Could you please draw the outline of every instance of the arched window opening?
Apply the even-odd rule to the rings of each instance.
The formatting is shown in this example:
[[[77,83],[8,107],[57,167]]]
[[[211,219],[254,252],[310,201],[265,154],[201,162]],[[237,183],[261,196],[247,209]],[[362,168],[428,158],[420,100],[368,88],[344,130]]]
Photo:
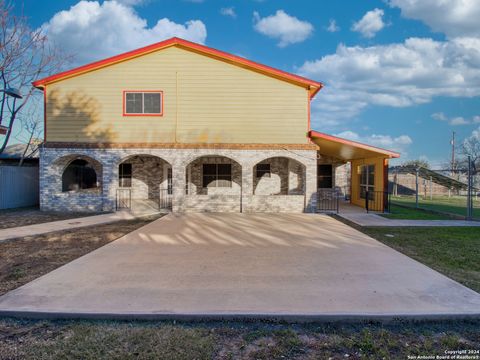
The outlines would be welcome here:
[[[82,159],[72,160],[65,169],[62,175],[62,192],[75,191],[94,188],[98,188],[97,177],[96,172],[93,167],[88,161]]]

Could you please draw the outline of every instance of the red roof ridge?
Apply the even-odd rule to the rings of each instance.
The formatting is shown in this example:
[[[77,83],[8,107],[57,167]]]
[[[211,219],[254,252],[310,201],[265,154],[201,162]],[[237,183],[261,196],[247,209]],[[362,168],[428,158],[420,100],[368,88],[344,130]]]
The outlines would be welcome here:
[[[87,64],[40,79],[31,83],[38,88],[42,88],[47,84],[99,69],[103,67],[107,66],[156,51],[164,48],[177,45],[178,46],[212,56],[231,63],[242,66],[288,81],[303,85],[309,88],[312,97],[323,87],[322,83],[294,74],[252,61],[242,57],[176,37],[172,38],[130,51]]]

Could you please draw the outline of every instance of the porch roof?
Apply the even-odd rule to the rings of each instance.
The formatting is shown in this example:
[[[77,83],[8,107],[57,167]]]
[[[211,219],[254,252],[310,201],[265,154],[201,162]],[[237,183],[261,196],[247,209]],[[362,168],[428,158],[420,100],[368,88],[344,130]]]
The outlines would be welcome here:
[[[354,141],[311,130],[309,133],[311,140],[320,147],[320,153],[346,161],[365,158],[379,157],[386,158],[396,158],[401,157],[399,153],[384,149]]]

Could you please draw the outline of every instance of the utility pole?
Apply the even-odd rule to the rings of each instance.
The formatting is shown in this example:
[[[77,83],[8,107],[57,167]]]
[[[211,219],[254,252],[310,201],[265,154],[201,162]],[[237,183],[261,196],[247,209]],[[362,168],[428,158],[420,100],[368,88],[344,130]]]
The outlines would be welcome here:
[[[452,135],[451,146],[452,146],[451,153],[451,175],[452,179],[454,177],[455,163],[455,131],[452,131]]]

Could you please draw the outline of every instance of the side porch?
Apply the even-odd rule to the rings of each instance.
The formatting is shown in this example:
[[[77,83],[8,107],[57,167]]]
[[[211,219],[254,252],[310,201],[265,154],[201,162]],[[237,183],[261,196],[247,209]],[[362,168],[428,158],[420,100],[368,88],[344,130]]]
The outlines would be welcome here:
[[[317,211],[334,212],[344,211],[349,212],[363,210],[367,211],[382,212],[388,209],[388,168],[390,159],[399,157],[398,153],[384,149],[334,136],[315,131],[310,131],[310,138],[318,146],[317,193]]]

